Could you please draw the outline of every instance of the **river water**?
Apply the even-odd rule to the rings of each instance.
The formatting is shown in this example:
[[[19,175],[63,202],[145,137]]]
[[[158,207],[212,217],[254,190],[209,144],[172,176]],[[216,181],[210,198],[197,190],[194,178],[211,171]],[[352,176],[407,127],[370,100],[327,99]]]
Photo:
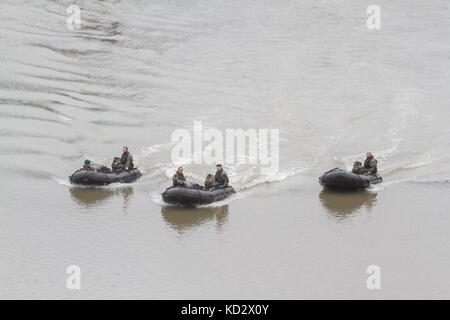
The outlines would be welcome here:
[[[220,299],[377,298],[450,298],[450,214],[447,199],[450,189],[450,90],[450,3],[446,0],[416,1],[377,1],[381,9],[381,30],[369,30],[366,25],[368,1],[195,0],[191,1],[23,1],[1,0],[0,7],[0,142],[2,165],[0,169],[0,298],[215,298]],[[225,201],[195,209],[166,207],[160,197],[177,166],[171,161],[172,133],[181,127],[193,132],[194,121],[201,121],[205,128],[225,129],[279,129],[279,172],[264,175],[258,166],[223,163],[237,194]],[[126,143],[144,176],[136,183],[95,188],[72,187],[67,178],[86,158],[108,165]],[[350,168],[354,160],[363,160],[365,150],[374,152],[385,183],[367,191],[344,195],[322,190],[316,177],[333,167]],[[215,167],[211,164],[184,165],[188,180],[198,182]],[[81,291],[66,288],[67,267],[74,264],[81,268]],[[366,285],[369,265],[378,265],[381,271],[381,290],[369,290]],[[81,30],[69,30],[66,21],[71,3],[81,7]]]

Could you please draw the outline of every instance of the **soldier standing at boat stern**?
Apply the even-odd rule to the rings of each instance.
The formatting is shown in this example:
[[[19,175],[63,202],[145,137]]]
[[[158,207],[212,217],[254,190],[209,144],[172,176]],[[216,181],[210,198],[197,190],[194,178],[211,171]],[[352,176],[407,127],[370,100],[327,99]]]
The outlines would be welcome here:
[[[221,164],[217,164],[216,167],[216,173],[214,177],[214,186],[217,188],[224,188],[228,187],[229,181],[228,177]]]

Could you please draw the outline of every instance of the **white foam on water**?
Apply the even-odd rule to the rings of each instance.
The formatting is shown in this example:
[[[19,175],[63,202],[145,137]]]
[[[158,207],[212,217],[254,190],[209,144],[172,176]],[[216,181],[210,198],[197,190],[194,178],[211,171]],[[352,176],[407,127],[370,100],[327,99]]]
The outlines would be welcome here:
[[[174,142],[166,142],[168,143],[163,143],[152,146],[147,147],[145,150],[143,150],[139,156],[140,158],[144,158],[148,157],[148,156],[168,149],[174,145],[176,143]]]
[[[278,171],[273,173],[261,173],[263,167],[257,165],[241,164],[230,164],[224,163],[224,167],[230,179],[232,185],[236,191],[249,189],[262,184],[282,181],[292,176],[306,172],[309,168],[296,165],[287,169],[282,168]],[[171,180],[174,173],[179,165],[174,163],[161,161],[161,159],[166,159],[170,158],[170,148],[175,144],[172,142],[167,142],[148,147],[141,154],[139,158],[141,162],[145,163],[145,167],[148,171],[146,179],[152,178],[167,179],[167,184],[171,186]],[[203,165],[189,164],[192,159],[185,159],[188,164],[184,165],[184,173],[189,182],[203,184],[205,177],[207,173],[215,174],[215,168],[214,164],[210,165],[202,164]],[[160,161],[152,163],[156,157]]]
[[[422,167],[431,165],[442,160],[443,159],[437,156],[437,151],[438,150],[434,149],[432,150],[421,155],[421,156],[417,162],[415,163],[404,166],[403,168],[408,169],[414,169]]]
[[[385,181],[379,184],[372,185],[368,191],[376,192],[385,190],[387,188],[392,185],[402,183],[407,182],[409,181],[405,179],[401,179],[399,180],[394,180],[385,182]]]
[[[69,187],[72,186],[68,178],[66,179],[64,179],[53,177],[52,180],[56,181],[58,184]]]
[[[150,196],[152,201],[156,204],[161,207],[166,206],[172,206],[164,202],[160,193],[152,193]]]
[[[65,121],[72,121],[73,119],[62,115],[58,115],[59,118]]]
[[[450,183],[450,178],[434,179],[424,179],[410,178],[408,179],[401,179],[383,182],[379,184],[373,185],[371,187],[368,191],[379,192],[377,191],[382,191],[393,185],[405,183],[426,184],[438,184],[442,185]]]

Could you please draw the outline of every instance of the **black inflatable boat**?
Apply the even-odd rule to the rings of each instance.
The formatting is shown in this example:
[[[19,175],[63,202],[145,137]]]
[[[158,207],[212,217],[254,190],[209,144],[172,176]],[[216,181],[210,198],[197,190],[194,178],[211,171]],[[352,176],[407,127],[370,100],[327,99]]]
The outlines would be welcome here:
[[[204,190],[197,188],[187,187],[189,188],[179,187],[171,187],[167,189],[162,193],[162,197],[165,202],[174,205],[179,205],[192,206],[204,204],[207,204],[225,199],[236,191],[230,186],[228,187],[209,190]]]
[[[330,189],[339,190],[349,190],[347,191],[366,189],[370,187],[371,185],[381,183],[383,178],[377,174],[374,175],[356,174],[342,169],[336,168],[326,172],[321,176],[319,177],[319,181],[322,186]]]
[[[128,171],[124,170],[119,172],[115,172],[110,170],[104,166],[96,164],[91,165],[97,172],[80,169],[74,172],[69,178],[72,184],[87,185],[95,185],[97,186],[120,182],[121,183],[130,183],[135,181],[141,176],[141,172],[136,168]]]

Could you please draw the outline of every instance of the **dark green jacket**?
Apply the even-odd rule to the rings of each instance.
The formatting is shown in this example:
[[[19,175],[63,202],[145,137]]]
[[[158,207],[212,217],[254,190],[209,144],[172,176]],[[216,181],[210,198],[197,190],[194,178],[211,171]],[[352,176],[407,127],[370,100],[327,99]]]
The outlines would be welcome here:
[[[367,170],[365,171],[373,174],[377,173],[377,160],[372,156],[367,158],[366,159],[364,163],[364,168]]]
[[[364,168],[360,168],[354,167],[352,170],[353,173],[358,174],[364,173]]]
[[[183,187],[185,186],[184,182],[186,181],[185,175],[181,173],[181,175],[178,171],[174,174],[173,179],[173,186],[176,187],[182,186]]]
[[[215,184],[217,187],[224,188],[228,186],[229,180],[227,175],[225,171],[223,170],[219,170],[221,171],[216,171],[216,173],[214,179]]]
[[[357,161],[355,161],[354,164],[352,171],[352,172],[356,174],[360,174],[364,173],[364,169],[361,162]]]
[[[120,164],[121,164],[126,168],[132,169],[134,167],[133,158],[131,154],[128,151],[123,153],[120,160]]]

